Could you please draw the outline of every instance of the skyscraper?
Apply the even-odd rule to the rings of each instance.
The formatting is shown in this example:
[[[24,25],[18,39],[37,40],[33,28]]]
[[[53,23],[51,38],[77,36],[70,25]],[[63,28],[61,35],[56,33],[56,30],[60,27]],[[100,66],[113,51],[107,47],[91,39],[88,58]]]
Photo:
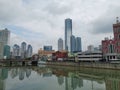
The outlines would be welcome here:
[[[10,46],[8,45],[4,45],[4,52],[3,56],[4,54],[4,59],[9,59],[10,57]]]
[[[26,58],[26,42],[22,42],[21,45],[21,57],[22,59]]]
[[[74,35],[72,35],[71,38],[71,52],[75,52],[76,50],[76,39]]]
[[[5,30],[0,30],[0,59],[3,59],[4,57],[4,47],[5,45],[9,45],[10,35],[10,31],[7,29],[3,29]]]
[[[76,50],[77,52],[81,52],[82,51],[81,38],[82,37],[76,37]]]
[[[31,57],[32,57],[32,55],[33,49],[31,45],[28,45],[27,50],[27,52],[26,53],[28,58]]]
[[[68,19],[70,18],[66,19],[65,20],[65,50],[66,50],[70,52],[71,43],[70,40],[72,33],[72,19]]]
[[[81,38],[79,37],[75,37],[73,34],[71,37],[71,52],[81,52],[82,51],[81,46]]]
[[[13,49],[13,56],[15,59],[19,59],[20,57],[20,46],[16,44],[14,44]]]
[[[63,41],[60,37],[58,40],[58,51],[64,50],[63,49]]]

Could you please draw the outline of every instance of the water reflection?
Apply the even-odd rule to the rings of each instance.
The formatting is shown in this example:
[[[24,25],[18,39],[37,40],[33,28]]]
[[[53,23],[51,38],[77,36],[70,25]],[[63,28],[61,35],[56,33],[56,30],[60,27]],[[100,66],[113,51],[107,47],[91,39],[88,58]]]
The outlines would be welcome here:
[[[41,90],[78,90],[120,90],[120,79],[119,74],[120,76],[120,71],[114,70],[95,69],[83,68],[73,68],[56,67],[49,66],[45,67],[24,67],[4,68],[0,68],[0,90],[33,90],[35,88],[34,90],[39,90],[42,88]],[[25,86],[21,88],[17,88],[21,86],[19,85],[23,85]],[[34,87],[32,88],[30,87]],[[17,85],[14,85],[15,84]]]

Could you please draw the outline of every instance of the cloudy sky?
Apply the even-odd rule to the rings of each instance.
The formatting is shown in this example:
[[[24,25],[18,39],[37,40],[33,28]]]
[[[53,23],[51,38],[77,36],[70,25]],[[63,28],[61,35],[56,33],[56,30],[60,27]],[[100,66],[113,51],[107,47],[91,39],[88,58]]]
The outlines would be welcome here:
[[[116,17],[120,17],[120,0],[0,0],[0,29],[7,28],[11,31],[11,45],[15,44],[15,43],[19,44],[24,41],[28,42],[27,43],[32,45],[34,49],[34,52],[37,52],[38,49],[43,47],[45,45],[52,45],[53,49],[57,50],[57,41],[60,37],[64,39],[64,21],[67,17],[72,19],[73,27],[73,34],[77,37],[81,37],[82,39],[82,49],[86,51],[87,46],[91,44],[95,46],[99,45],[104,38],[104,37],[108,37],[112,36],[113,38],[112,29],[112,24],[116,22]]]

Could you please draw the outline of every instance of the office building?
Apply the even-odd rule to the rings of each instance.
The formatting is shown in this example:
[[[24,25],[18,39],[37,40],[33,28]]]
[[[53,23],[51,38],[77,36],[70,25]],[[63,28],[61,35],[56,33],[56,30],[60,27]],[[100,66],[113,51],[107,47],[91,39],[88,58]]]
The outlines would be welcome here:
[[[5,30],[0,30],[0,59],[3,59],[4,57],[4,47],[5,45],[9,45],[10,40],[9,42],[10,38],[10,31],[7,29],[3,29]]]
[[[76,50],[76,40],[75,36],[72,35],[71,38],[71,42],[70,40],[71,44],[71,52],[75,52]]]
[[[26,42],[22,42],[21,45],[21,58],[24,59],[26,58]]]
[[[13,51],[12,55],[14,59],[20,59],[21,58],[20,55],[20,46],[16,44],[15,43],[13,47]]]
[[[81,52],[82,51],[81,38],[80,37],[76,37],[76,52]]]
[[[26,55],[27,53],[27,58],[32,57],[32,55],[33,49],[31,45],[28,45]]]
[[[4,54],[4,59],[10,59],[10,46],[8,45],[4,45],[4,52],[3,56]]]
[[[72,35],[71,38],[71,52],[81,52],[82,51],[81,46],[81,38],[80,37],[76,37]]]
[[[52,51],[52,46],[44,46],[43,49],[44,47],[44,51]]]
[[[58,40],[58,51],[62,51],[63,49],[63,41],[60,37]]]
[[[66,19],[65,20],[65,50],[69,51],[70,53],[71,45],[71,41],[70,43],[71,40],[70,39],[72,35],[72,19],[68,19],[70,18]]]

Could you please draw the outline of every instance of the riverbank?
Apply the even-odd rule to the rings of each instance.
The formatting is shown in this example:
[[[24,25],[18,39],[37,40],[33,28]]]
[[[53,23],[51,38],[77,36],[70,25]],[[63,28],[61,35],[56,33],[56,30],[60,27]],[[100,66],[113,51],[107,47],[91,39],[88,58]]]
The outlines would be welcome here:
[[[80,63],[72,62],[48,62],[45,64],[49,65],[62,66],[66,66],[79,67],[93,68],[107,69],[120,69],[120,64],[116,63],[112,64],[113,63],[107,63],[103,62],[105,63],[97,62],[78,62]]]

